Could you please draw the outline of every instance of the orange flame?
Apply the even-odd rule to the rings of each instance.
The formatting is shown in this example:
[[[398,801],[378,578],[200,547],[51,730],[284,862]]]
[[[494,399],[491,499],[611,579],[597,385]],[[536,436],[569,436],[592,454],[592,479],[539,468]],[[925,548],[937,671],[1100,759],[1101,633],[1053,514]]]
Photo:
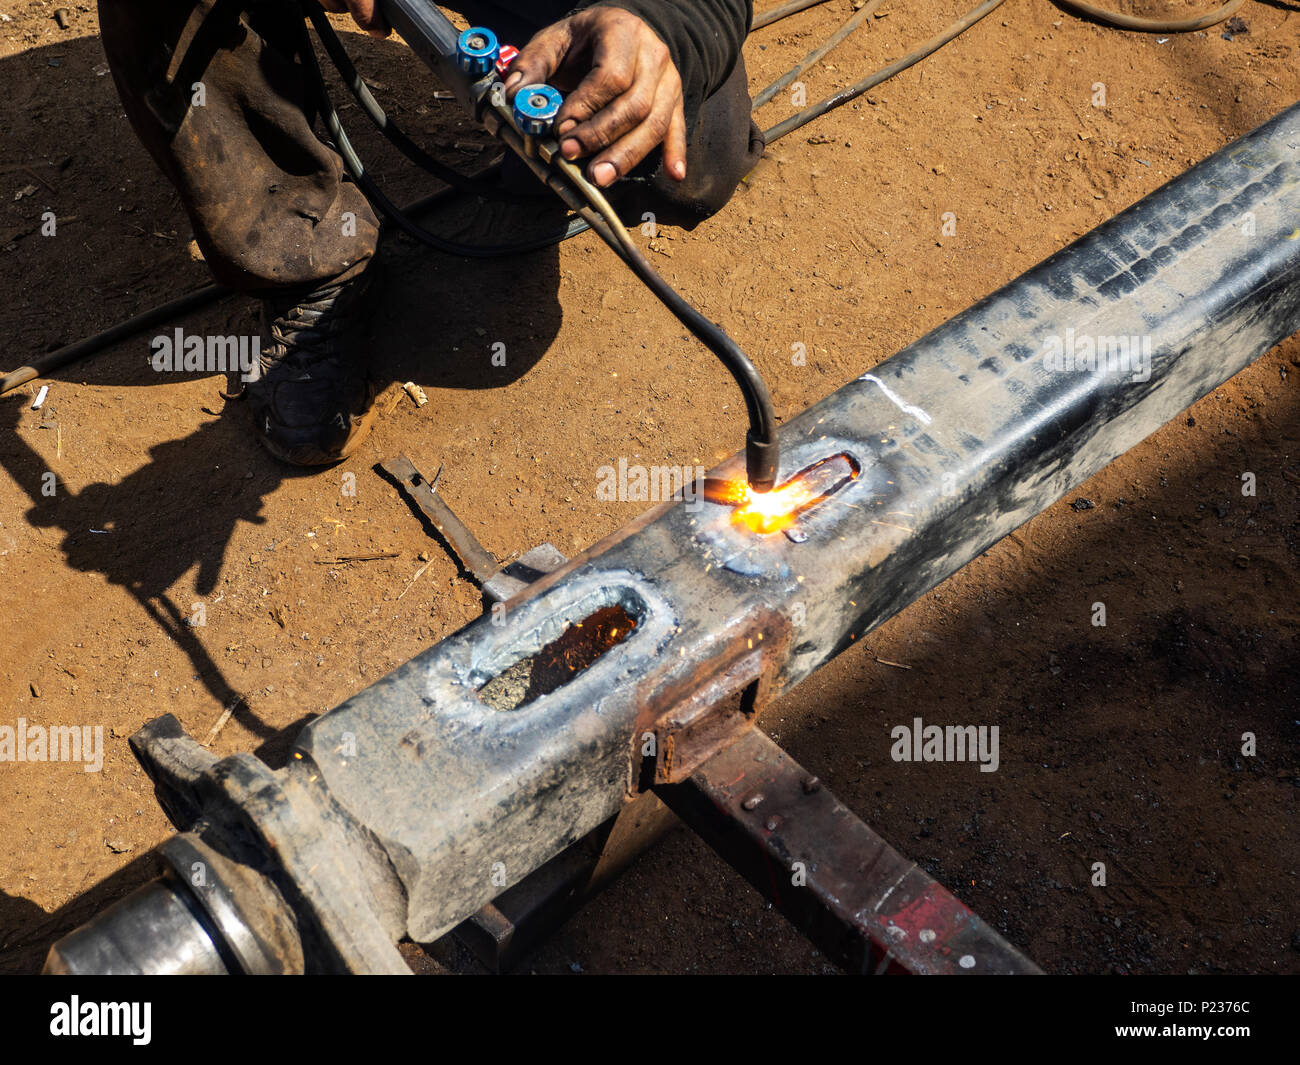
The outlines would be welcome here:
[[[804,470],[773,490],[765,493],[756,491],[743,479],[706,481],[705,496],[712,502],[733,507],[733,520],[757,534],[768,534],[788,529],[802,512],[859,475],[856,463],[848,455],[836,455]]]
[[[791,525],[798,512],[816,499],[820,494],[815,487],[810,487],[804,478],[796,478],[766,493],[753,491],[747,483],[737,482],[740,501],[734,513],[734,519],[743,524],[755,533],[766,534],[783,530]]]

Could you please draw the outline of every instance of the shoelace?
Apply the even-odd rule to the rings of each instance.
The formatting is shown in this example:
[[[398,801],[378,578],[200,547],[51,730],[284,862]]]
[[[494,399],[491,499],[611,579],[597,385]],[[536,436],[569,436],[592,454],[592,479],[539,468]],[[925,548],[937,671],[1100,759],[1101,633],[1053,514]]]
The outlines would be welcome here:
[[[290,363],[297,368],[337,354],[332,343],[346,328],[356,301],[351,299],[340,301],[339,297],[346,286],[340,284],[322,288],[295,302],[291,307],[275,316],[270,325],[272,345],[283,347],[284,355],[274,360],[276,364]]]

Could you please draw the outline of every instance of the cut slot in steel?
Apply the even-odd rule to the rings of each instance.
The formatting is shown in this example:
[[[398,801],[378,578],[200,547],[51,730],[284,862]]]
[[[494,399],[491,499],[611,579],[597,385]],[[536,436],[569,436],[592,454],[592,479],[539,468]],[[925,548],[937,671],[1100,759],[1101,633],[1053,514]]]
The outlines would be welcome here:
[[[805,468],[769,492],[755,492],[746,481],[709,479],[704,484],[704,496],[708,501],[734,507],[733,521],[755,533],[763,535],[790,529],[801,515],[818,505],[858,476],[861,468],[849,454],[837,454]]]
[[[479,699],[496,709],[506,711],[518,709],[566,684],[588,668],[609,650],[626,640],[636,625],[636,619],[620,605],[611,605],[600,609],[564,630],[562,634],[535,654],[520,659],[493,677],[478,689]]]

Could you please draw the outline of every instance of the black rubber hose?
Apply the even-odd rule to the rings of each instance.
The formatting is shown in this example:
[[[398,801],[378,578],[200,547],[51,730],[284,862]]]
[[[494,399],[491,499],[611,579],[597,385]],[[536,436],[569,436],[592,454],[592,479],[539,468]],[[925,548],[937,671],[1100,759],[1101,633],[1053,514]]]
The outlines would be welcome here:
[[[883,0],[871,0],[856,12],[833,34],[823,43],[808,53],[801,61],[762,90],[753,98],[752,110],[757,110],[774,98],[779,92],[837,47],[865,22],[880,5]]]
[[[775,487],[779,464],[779,449],[776,420],[767,386],[749,356],[718,324],[711,321],[687,301],[660,276],[630,237],[602,192],[587,180],[575,164],[557,157],[556,165],[591,207],[582,212],[601,237],[651,291],[722,363],[734,379],[744,398],[749,422],[746,451],[747,479],[755,491],[766,492]]]
[[[1192,32],[1209,28],[1230,18],[1243,6],[1244,0],[1233,0],[1201,15],[1179,19],[1145,17],[1107,10],[1079,0],[1057,0],[1064,6],[1099,22],[1116,27],[1140,32],[1161,33],[1175,33]]]
[[[331,61],[361,109],[385,138],[410,161],[445,183],[463,192],[480,198],[508,202],[522,202],[533,198],[495,188],[484,182],[481,176],[465,175],[435,158],[413,141],[397,123],[389,117],[370,91],[323,11],[314,0],[304,0],[303,7]]]
[[[213,283],[153,308],[144,311],[93,336],[63,347],[35,361],[0,377],[0,396],[27,383],[155,326],[161,325],[202,308],[230,294],[234,291]]]
[[[849,87],[793,115],[764,132],[767,143],[772,143],[827,113],[858,97],[872,88],[926,58],[997,9],[1006,0],[984,0],[986,1],[909,54]]]
[[[588,223],[579,219],[570,222],[564,231],[529,241],[500,245],[476,245],[455,241],[430,232],[417,224],[390,200],[367,173],[364,164],[354,149],[330,98],[304,23],[301,29],[303,48],[303,61],[317,86],[321,116],[350,175],[377,210],[409,237],[443,253],[469,258],[495,258],[528,253],[546,248],[585,231]]]
[[[754,490],[765,492],[775,487],[778,474],[779,456],[776,420],[767,386],[750,358],[728,334],[689,303],[658,274],[635,245],[628,242],[630,253],[623,259],[637,276],[654,294],[721,362],[735,381],[744,399],[749,423],[746,452],[747,478]]]
[[[751,33],[815,6],[825,3],[828,0],[790,0],[788,2],[768,11],[755,15],[751,28]]]

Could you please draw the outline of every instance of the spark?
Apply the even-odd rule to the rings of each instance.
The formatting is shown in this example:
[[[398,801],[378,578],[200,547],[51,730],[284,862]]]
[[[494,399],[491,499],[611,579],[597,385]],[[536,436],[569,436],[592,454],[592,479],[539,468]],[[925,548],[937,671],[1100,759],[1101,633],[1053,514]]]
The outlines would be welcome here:
[[[843,485],[857,477],[859,469],[849,456],[837,455],[808,467],[768,493],[755,491],[744,479],[706,482],[705,495],[709,501],[733,508],[732,520],[752,532],[763,535],[779,532],[792,526],[801,513],[825,499]]]
[[[755,532],[765,534],[779,531],[789,526],[798,512],[819,497],[817,486],[809,485],[806,479],[797,477],[777,488],[765,493],[752,491],[747,484],[739,483],[738,487],[743,493],[735,512],[735,518]]]

